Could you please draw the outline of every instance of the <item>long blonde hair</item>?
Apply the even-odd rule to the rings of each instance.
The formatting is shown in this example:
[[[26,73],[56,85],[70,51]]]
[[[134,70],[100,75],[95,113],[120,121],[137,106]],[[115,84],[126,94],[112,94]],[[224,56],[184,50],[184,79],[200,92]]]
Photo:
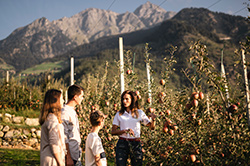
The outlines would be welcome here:
[[[60,124],[61,122],[62,124],[61,115],[61,107],[60,98],[62,94],[61,91],[55,89],[51,89],[47,91],[45,95],[43,105],[40,113],[39,120],[40,125],[42,125],[46,120],[49,113],[53,113],[57,118]]]

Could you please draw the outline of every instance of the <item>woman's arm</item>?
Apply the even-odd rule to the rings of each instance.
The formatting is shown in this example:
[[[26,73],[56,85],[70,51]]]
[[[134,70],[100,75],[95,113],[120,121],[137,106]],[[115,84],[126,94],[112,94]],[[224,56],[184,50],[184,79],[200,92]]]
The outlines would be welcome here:
[[[113,125],[112,127],[111,134],[114,135],[118,135],[118,136],[123,134],[126,133],[126,130],[119,130],[117,125]]]
[[[58,165],[59,166],[65,166],[65,163],[63,161],[63,159],[62,159],[60,154],[58,153],[54,153],[55,158]]]
[[[145,126],[147,126],[152,130],[156,129],[155,128],[155,121],[156,115],[152,113],[149,115],[150,122]]]
[[[132,129],[123,130],[119,130],[117,125],[113,125],[112,128],[111,134],[114,135],[119,135],[117,136],[124,134],[125,133],[129,133],[130,135],[134,135],[134,133]]]

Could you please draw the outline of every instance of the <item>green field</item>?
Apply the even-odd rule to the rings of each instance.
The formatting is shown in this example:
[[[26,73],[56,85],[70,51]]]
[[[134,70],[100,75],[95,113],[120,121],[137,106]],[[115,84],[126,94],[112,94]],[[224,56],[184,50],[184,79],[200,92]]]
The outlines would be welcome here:
[[[39,153],[41,153],[37,150],[29,150],[11,149],[6,149],[0,148],[0,165],[3,166],[39,166],[40,164],[40,157]]]
[[[14,69],[14,67],[5,63],[1,63],[3,64],[0,64],[0,69],[6,70],[10,70]]]
[[[24,74],[37,74],[51,70],[52,70],[56,71],[54,72],[58,71],[53,69],[56,69],[54,68],[61,69],[63,66],[64,62],[63,61],[60,61],[56,62],[51,62],[43,63],[27,69],[21,72]]]
[[[38,150],[31,150],[13,149],[8,149],[0,148],[0,165],[3,166],[39,166],[40,164],[40,151]],[[111,166],[115,165],[114,164],[114,162],[110,161],[108,161],[108,165]],[[84,166],[84,163],[83,164]]]

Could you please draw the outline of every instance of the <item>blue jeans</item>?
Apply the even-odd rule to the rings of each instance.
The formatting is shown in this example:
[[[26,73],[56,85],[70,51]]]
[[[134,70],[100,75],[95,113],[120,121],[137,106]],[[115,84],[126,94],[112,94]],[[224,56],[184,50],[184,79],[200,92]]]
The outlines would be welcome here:
[[[143,155],[142,152],[141,142],[137,141],[131,141],[123,140],[119,139],[117,143],[116,150],[116,165],[119,166],[127,166],[127,161],[128,157],[130,157],[132,166],[142,166]]]

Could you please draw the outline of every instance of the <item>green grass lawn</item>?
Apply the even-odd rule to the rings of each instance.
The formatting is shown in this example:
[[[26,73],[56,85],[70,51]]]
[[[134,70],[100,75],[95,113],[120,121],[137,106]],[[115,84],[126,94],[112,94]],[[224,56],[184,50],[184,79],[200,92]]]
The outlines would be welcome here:
[[[33,74],[38,74],[42,72],[43,72],[56,68],[63,68],[61,67],[65,64],[61,61],[57,61],[59,62],[51,62],[43,63],[27,69],[23,71],[21,72],[23,73],[28,74],[35,73]]]
[[[0,148],[0,165],[3,166],[39,166],[40,164],[40,151],[36,150],[30,150],[12,149],[6,149]]]
[[[13,149],[8,149],[0,148],[0,165],[3,166],[39,166],[40,164],[40,151],[38,150],[31,150]],[[108,165],[111,166],[115,165],[114,162],[110,161],[108,161]],[[83,164],[84,166],[84,163]]]

